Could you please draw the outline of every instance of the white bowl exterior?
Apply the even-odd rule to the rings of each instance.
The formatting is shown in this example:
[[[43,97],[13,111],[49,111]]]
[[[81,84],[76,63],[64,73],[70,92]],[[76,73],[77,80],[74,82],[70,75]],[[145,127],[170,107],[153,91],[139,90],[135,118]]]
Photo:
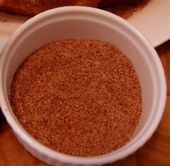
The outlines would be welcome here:
[[[1,107],[8,122],[11,126],[14,132],[20,141],[28,151],[41,160],[49,164],[56,165],[60,164],[61,165],[65,164],[74,165],[99,165],[115,161],[123,158],[137,150],[140,147],[150,138],[158,125],[163,113],[166,99],[166,83],[164,73],[160,61],[156,52],[144,38],[132,27],[122,19],[112,14],[96,9],[85,7],[64,7],[62,8],[54,9],[43,13],[31,19],[21,26],[8,42],[2,52],[0,63],[0,91],[1,95],[0,97]],[[24,60],[30,54],[41,46],[51,41],[59,40],[57,39],[97,39],[109,42],[115,45],[123,52],[124,52],[133,63],[138,74],[142,86],[143,108],[142,118],[141,119],[138,127],[132,139],[128,144],[117,151],[104,155],[96,157],[83,158],[79,157],[74,157],[58,153],[40,144],[27,133],[18,122],[13,114],[9,103],[8,96],[9,91],[12,79],[15,72],[18,67]]]

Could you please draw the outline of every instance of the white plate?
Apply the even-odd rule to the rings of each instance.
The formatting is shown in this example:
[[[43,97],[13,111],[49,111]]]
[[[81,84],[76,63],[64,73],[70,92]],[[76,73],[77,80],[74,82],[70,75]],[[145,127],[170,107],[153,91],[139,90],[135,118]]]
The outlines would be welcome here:
[[[141,34],[150,41],[151,44],[155,47],[170,39],[170,0],[151,0],[146,7],[144,7],[141,11],[137,12],[131,17],[128,20]]]
[[[170,0],[150,0],[152,1],[148,3],[148,5],[138,12],[137,12],[131,17],[127,20],[135,27],[136,27],[141,34],[150,41],[151,44],[155,47],[170,39]],[[0,50],[1,50],[5,42],[19,26],[23,24],[28,18],[19,16],[5,14],[0,12]]]

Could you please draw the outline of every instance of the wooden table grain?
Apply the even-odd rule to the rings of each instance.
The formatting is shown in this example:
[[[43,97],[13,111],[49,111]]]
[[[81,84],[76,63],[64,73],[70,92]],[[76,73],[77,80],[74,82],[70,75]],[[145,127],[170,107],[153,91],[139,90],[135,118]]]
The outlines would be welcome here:
[[[158,128],[150,140],[140,149],[135,153],[128,157],[122,160],[115,163],[110,164],[107,166],[170,166],[170,40],[157,48],[156,49],[161,59],[166,75],[167,85],[168,89],[167,96],[167,101],[164,115]],[[18,141],[12,132],[9,126],[5,120],[4,120],[1,127],[0,132],[0,166],[46,166],[46,164],[42,163],[42,162],[35,158],[28,152],[27,152],[24,148]]]

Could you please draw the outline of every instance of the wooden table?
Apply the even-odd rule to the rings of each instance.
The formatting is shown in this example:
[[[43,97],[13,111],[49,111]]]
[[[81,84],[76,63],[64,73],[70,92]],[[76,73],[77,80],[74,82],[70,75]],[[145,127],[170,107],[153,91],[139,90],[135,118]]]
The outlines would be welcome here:
[[[170,166],[170,41],[169,41],[164,44],[158,47],[157,50],[161,59],[163,65],[165,70],[168,88],[167,98],[167,102],[164,115],[162,120],[158,128],[150,140],[140,149],[135,153],[123,160],[109,165],[112,166]],[[4,119],[3,125],[0,131],[0,166],[45,166],[47,165],[43,163],[35,158],[23,148],[23,147],[17,140],[6,121]]]

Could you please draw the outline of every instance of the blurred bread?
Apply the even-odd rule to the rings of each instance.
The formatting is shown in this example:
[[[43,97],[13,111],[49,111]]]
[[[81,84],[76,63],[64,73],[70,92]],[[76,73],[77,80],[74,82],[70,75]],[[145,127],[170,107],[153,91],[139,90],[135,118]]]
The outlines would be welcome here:
[[[2,11],[19,14],[24,15],[28,15],[32,16],[44,11],[50,9],[63,6],[68,6],[75,5],[84,6],[97,7],[101,8],[109,5],[120,4],[120,3],[129,4],[139,3],[139,2],[143,0],[0,0],[0,10]]]

